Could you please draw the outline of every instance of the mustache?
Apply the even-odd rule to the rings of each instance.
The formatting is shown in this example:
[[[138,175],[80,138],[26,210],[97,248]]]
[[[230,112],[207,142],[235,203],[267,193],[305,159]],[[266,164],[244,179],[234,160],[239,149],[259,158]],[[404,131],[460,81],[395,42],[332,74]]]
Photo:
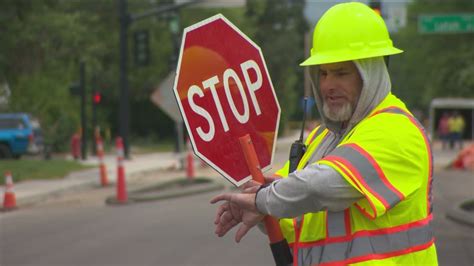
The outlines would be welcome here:
[[[333,97],[342,97],[346,98],[348,97],[344,94],[336,92],[330,92],[321,96],[324,98]]]

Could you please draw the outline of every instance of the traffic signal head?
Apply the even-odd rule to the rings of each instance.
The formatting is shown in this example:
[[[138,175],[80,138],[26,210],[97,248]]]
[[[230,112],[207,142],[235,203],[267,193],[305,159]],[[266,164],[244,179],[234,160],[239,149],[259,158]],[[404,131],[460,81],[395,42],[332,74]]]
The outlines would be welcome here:
[[[137,66],[146,66],[148,65],[150,61],[149,32],[146,30],[140,30],[133,33],[133,43],[134,59]]]
[[[382,16],[381,9],[381,2],[378,0],[373,0],[369,2],[369,7],[373,10],[379,15]]]
[[[69,87],[69,89],[70,95],[77,96],[79,96],[81,93],[81,88],[79,82],[73,82]]]
[[[96,104],[96,105],[101,103],[102,98],[102,94],[99,92],[94,92],[93,95],[93,103]]]

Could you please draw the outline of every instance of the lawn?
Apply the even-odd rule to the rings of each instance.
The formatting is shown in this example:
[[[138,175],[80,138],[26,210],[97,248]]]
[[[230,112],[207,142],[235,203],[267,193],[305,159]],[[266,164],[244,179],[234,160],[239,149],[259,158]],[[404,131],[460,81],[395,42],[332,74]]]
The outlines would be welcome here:
[[[36,160],[22,159],[20,160],[0,160],[0,174],[3,176],[0,179],[0,184],[3,185],[5,180],[4,175],[6,171],[11,171],[14,182],[19,182],[27,180],[48,179],[55,179],[62,178],[71,172],[94,167],[92,166],[84,166],[77,162],[58,159],[48,160]]]
[[[131,153],[136,154],[144,154],[158,152],[173,152],[175,148],[173,142],[167,141],[154,142],[148,141],[143,141],[135,140],[131,145]]]

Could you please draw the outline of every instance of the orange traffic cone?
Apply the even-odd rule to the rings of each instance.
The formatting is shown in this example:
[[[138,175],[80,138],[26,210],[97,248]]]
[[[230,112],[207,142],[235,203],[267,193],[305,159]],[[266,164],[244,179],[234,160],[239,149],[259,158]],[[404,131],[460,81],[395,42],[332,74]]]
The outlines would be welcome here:
[[[7,211],[8,210],[12,210],[17,208],[16,203],[16,198],[15,194],[13,190],[13,183],[12,176],[10,171],[6,171],[8,172],[5,172],[5,191],[3,205],[3,210]]]
[[[194,174],[195,176],[194,169],[194,161],[193,154],[190,143],[189,138],[187,141],[188,154],[187,152],[187,162],[186,173],[188,180],[190,180],[194,179]]]
[[[108,186],[108,179],[106,166],[104,162],[104,151],[102,138],[99,136],[97,136],[96,140],[97,152],[98,160],[99,158],[100,176],[101,186],[106,187],[104,186]]]
[[[116,141],[117,157],[118,166],[117,171],[117,201],[121,203],[126,203],[128,199],[126,187],[125,173],[124,164],[123,166],[124,156],[124,152],[123,141],[121,137],[117,137]]]

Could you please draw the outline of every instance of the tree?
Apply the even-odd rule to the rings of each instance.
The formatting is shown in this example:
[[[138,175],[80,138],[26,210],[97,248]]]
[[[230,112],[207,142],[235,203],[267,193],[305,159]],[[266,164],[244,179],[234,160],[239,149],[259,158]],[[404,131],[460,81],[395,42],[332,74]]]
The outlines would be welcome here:
[[[406,28],[393,36],[395,45],[405,51],[404,53],[393,57],[390,68],[393,73],[392,79],[394,92],[405,100],[409,106],[413,108],[426,109],[433,98],[438,97],[474,97],[474,48],[474,33],[440,34],[419,34],[417,27],[417,17],[422,14],[465,13],[474,12],[474,2],[469,0],[437,1],[418,0],[413,2],[408,9],[409,22]]]
[[[0,44],[2,51],[0,61],[0,73],[11,88],[12,92],[8,111],[19,112],[28,112],[41,119],[47,141],[54,145],[64,142],[67,137],[65,133],[75,129],[79,117],[72,112],[75,105],[73,99],[68,96],[67,85],[71,77],[74,62],[70,58],[75,51],[83,47],[80,41],[80,33],[86,32],[86,28],[76,23],[79,18],[77,14],[67,14],[56,8],[60,3],[56,1],[45,1],[12,1],[2,2],[2,25],[8,25],[2,35],[6,41]]]
[[[65,149],[73,132],[79,129],[79,99],[69,94],[69,85],[78,79],[79,62],[84,60],[86,67],[87,107],[91,108],[91,90],[99,90],[105,98],[97,114],[101,128],[108,127],[117,132],[119,57],[117,0],[87,1],[49,0],[2,0],[0,4],[0,24],[4,25],[0,45],[0,84],[7,84],[12,91],[7,112],[27,112],[40,119],[47,140],[58,149]],[[249,0],[249,5],[259,5],[255,14],[246,13],[247,8],[223,8],[219,9],[185,8],[178,12],[182,28],[221,12],[262,47],[283,110],[282,128],[296,108],[298,95],[302,94],[303,70],[297,66],[303,59],[303,33],[307,30],[302,11],[305,0],[293,0],[263,1]],[[131,114],[131,135],[141,137],[155,136],[159,133],[160,138],[174,138],[172,122],[150,102],[149,96],[156,86],[175,66],[170,62],[176,49],[173,45],[179,44],[179,34],[171,34],[167,18],[160,16],[134,22],[129,29],[130,37],[135,30],[146,29],[150,34],[151,63],[147,66],[138,68],[129,60],[129,79]],[[137,14],[171,1],[128,0],[128,13]],[[129,58],[133,57],[130,45]]]
[[[108,125],[116,129],[117,119],[116,115],[118,91],[118,28],[117,5],[116,0],[89,1],[38,0],[8,0],[0,2],[0,23],[7,26],[2,33],[2,42],[0,42],[0,84],[8,83],[12,92],[8,112],[28,112],[39,118],[42,124],[46,139],[58,148],[65,148],[72,133],[79,128],[79,100],[69,94],[68,87],[73,81],[78,79],[78,69],[80,60],[86,62],[86,88],[88,92],[88,108],[91,108],[90,97],[93,88],[100,88],[108,101],[101,106],[99,118],[103,127]],[[153,85],[168,73],[169,67],[167,60],[171,53],[170,37],[164,22],[157,19],[150,19],[144,22],[133,25],[131,32],[138,27],[145,27],[153,33],[151,41],[154,59],[152,65],[139,69],[132,65],[130,67],[131,102],[149,103],[148,96]],[[152,5],[148,0],[135,0],[130,2],[130,13],[144,11]],[[145,131],[138,129],[146,134],[160,130],[159,122],[155,122],[152,127],[147,127]],[[144,117],[147,113],[136,112],[131,114],[139,118]]]
[[[253,24],[256,30],[252,34],[257,44],[261,46],[282,110],[280,122],[280,128],[284,133],[288,128],[288,122],[292,114],[296,112],[299,102],[298,98],[303,95],[303,70],[299,65],[304,59],[304,35],[307,31],[308,27],[303,14],[304,0],[247,0],[247,17]]]

